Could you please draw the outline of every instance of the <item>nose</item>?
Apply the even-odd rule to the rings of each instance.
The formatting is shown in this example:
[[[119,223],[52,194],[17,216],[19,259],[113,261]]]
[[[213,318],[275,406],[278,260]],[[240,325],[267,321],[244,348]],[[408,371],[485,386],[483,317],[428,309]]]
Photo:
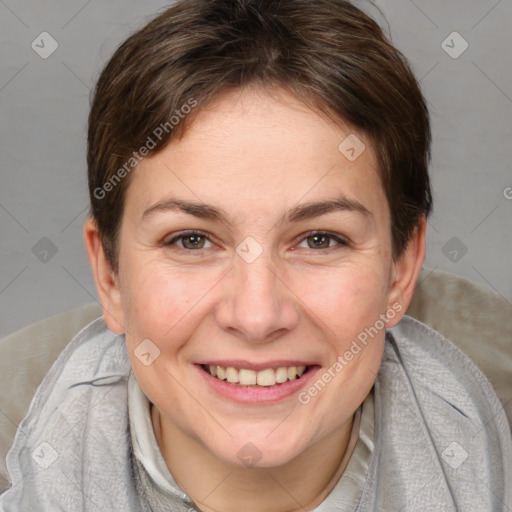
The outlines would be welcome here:
[[[222,298],[216,310],[216,319],[220,327],[252,343],[268,343],[285,334],[296,327],[300,317],[298,300],[286,281],[286,277],[272,262],[264,253],[254,261],[249,263],[239,256],[235,255],[233,266],[223,281]]]

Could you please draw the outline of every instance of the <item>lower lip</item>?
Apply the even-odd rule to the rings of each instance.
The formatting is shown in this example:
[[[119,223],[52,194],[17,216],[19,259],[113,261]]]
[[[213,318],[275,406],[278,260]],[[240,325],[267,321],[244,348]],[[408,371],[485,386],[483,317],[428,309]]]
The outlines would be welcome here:
[[[199,365],[195,365],[209,387],[218,394],[236,402],[247,404],[266,404],[280,401],[290,397],[298,393],[301,389],[306,387],[320,368],[319,366],[311,366],[308,371],[299,378],[292,381],[288,381],[284,383],[266,387],[243,386],[229,383],[220,380],[214,377],[206,371]]]

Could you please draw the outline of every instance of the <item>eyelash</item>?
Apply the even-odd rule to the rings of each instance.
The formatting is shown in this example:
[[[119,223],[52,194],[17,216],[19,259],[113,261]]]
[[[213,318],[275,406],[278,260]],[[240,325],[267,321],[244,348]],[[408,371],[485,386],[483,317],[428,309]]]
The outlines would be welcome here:
[[[349,245],[348,241],[332,233],[324,231],[310,231],[303,235],[299,243],[313,236],[325,236],[337,242],[338,246],[336,246],[318,249],[310,249],[316,251],[324,251],[339,248],[348,247]],[[182,232],[168,241],[164,241],[163,245],[167,247],[175,245],[176,242],[181,239],[193,236],[199,236],[204,238],[211,243],[211,238],[207,233],[197,230],[190,230]],[[182,247],[176,247],[180,250],[190,252],[200,251],[202,249],[189,249]]]

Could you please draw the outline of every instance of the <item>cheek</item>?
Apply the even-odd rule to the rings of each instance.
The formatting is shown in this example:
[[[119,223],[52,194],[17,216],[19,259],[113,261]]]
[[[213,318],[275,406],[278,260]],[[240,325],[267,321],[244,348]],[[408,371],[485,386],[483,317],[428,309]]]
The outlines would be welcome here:
[[[190,331],[201,312],[201,300],[212,287],[213,276],[200,272],[177,271],[158,261],[153,261],[142,265],[127,267],[125,286],[123,290],[123,304],[127,327],[127,338],[129,333],[138,338],[149,338],[156,341],[162,341],[170,338],[178,339],[186,332]]]
[[[331,334],[335,334],[338,339],[346,340],[355,336],[364,328],[374,324],[380,313],[384,312],[387,302],[387,282],[382,273],[367,267],[353,267],[340,270],[334,270],[329,274],[315,281],[316,285],[306,287],[310,290],[304,297],[304,303],[316,313],[331,330]]]

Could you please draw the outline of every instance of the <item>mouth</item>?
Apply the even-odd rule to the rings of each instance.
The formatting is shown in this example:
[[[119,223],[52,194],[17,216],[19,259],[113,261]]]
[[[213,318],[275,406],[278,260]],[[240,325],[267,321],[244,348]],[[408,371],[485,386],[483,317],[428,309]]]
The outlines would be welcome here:
[[[219,360],[203,363],[196,363],[195,366],[207,387],[215,396],[244,405],[269,405],[293,398],[302,390],[309,386],[322,367],[317,364],[304,365],[297,361],[281,361],[274,364],[254,364],[244,361],[232,361],[223,363]]]
[[[298,366],[281,366],[274,368],[265,368],[261,370],[256,370],[244,368],[238,368],[231,366],[225,366],[201,364],[200,367],[211,376],[220,381],[224,381],[234,386],[243,387],[253,387],[257,388],[261,387],[265,388],[282,385],[295,380],[301,379],[310,370],[311,366],[302,365]]]

